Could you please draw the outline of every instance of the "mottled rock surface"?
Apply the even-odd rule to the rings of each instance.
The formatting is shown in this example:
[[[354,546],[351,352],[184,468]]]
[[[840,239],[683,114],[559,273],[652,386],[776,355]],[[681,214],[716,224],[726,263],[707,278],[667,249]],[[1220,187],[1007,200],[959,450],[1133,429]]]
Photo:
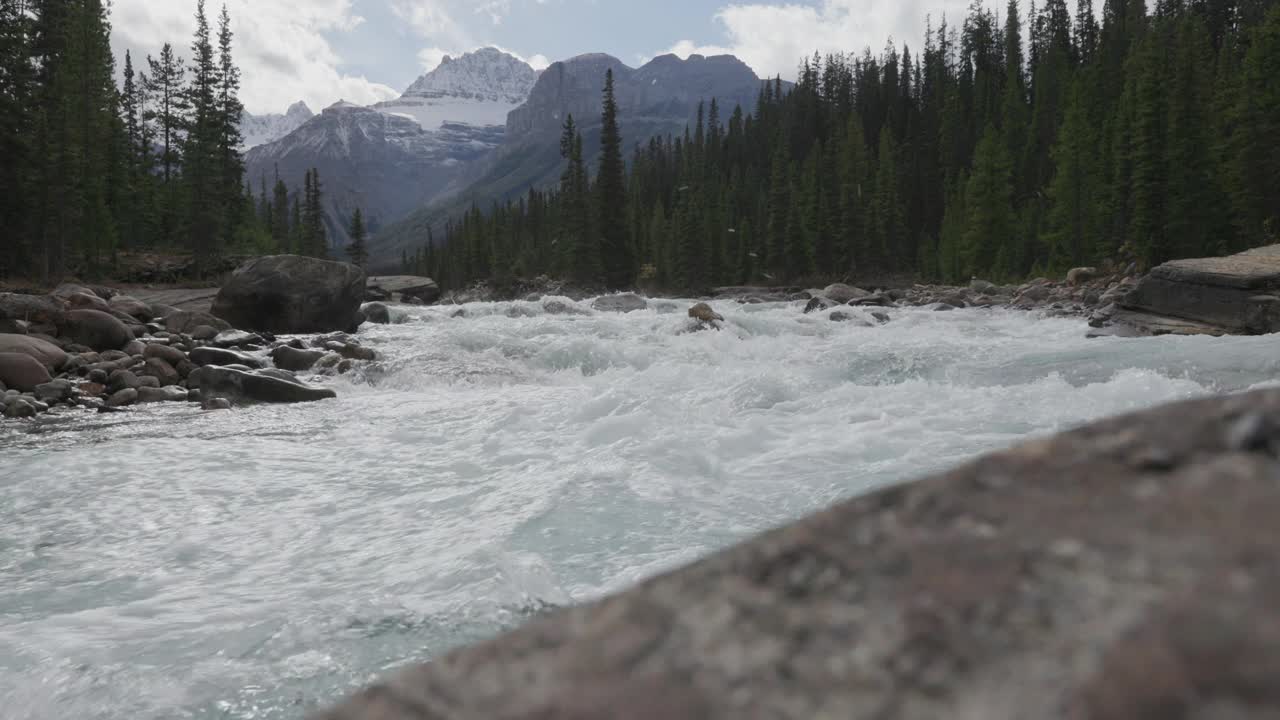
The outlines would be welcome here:
[[[354,265],[292,255],[257,257],[237,269],[220,290],[213,304],[212,314],[228,322],[236,328],[277,333],[310,333],[334,331],[354,332],[360,323],[358,313],[365,294],[366,273]]]
[[[1182,403],[1104,422],[984,458],[952,472],[861,497],[599,602],[558,612],[509,634],[404,670],[316,717],[331,720],[546,719],[939,718],[1111,720],[1280,718],[1280,563],[1275,562],[1280,533],[1280,390]]]
[[[1123,309],[1165,318],[1176,318],[1221,328],[1221,333],[1242,334],[1265,334],[1280,331],[1280,245],[1273,245],[1226,257],[1175,260],[1156,267],[1119,303]]]

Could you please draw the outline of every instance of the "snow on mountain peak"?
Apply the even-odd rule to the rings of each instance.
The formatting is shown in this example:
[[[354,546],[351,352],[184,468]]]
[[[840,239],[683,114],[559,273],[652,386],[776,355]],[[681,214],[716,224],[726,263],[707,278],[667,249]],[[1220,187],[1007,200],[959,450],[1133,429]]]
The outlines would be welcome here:
[[[402,99],[415,98],[435,98],[445,96],[519,104],[525,100],[537,79],[537,73],[526,63],[511,55],[492,47],[485,47],[455,58],[446,55],[437,68],[419,78],[406,90]]]
[[[314,112],[302,101],[290,105],[285,114],[254,115],[247,112],[242,113],[240,128],[242,139],[241,150],[246,151],[257,146],[271,143],[288,135],[314,116]]]
[[[492,47],[485,47],[458,57],[445,56],[440,65],[414,82],[399,99],[376,104],[375,108],[384,113],[414,119],[425,130],[436,131],[452,123],[481,127],[505,126],[508,113],[527,99],[539,75],[528,64],[509,54]]]

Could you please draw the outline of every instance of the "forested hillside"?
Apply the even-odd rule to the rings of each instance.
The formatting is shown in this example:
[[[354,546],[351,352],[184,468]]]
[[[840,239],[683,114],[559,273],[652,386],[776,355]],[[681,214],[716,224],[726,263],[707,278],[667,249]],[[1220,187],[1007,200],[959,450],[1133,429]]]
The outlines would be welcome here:
[[[675,288],[910,272],[935,280],[962,283],[974,275],[1002,281],[1114,261],[1148,266],[1176,257],[1220,254],[1280,240],[1280,10],[1275,0],[1167,0],[1150,9],[1140,0],[1108,0],[1098,17],[1088,0],[1072,15],[1064,0],[1024,8],[1012,0],[999,15],[976,2],[962,22],[927,24],[922,47],[890,46],[879,54],[835,55],[804,60],[794,90],[766,83],[752,115],[708,99],[703,116],[682,135],[635,146],[625,173],[614,160],[622,142],[605,132],[601,167],[589,180],[579,136],[570,117],[561,146],[566,166],[558,192],[531,191],[516,203],[472,210],[451,223],[444,238],[430,238],[402,264],[455,288],[477,279],[552,274],[588,284],[624,287],[639,280]]]
[[[212,267],[221,255],[290,249],[320,255],[327,251],[324,228],[319,219],[319,180],[296,193],[278,182],[269,195],[264,178],[257,197],[244,183],[239,124],[243,109],[238,97],[240,75],[232,55],[231,20],[223,6],[215,35],[211,31],[203,0],[195,4],[197,27],[186,60],[168,43],[157,58],[125,56],[119,77],[110,46],[109,3],[104,0],[0,0],[0,155],[5,165],[0,175],[0,227],[4,240],[0,258],[0,275],[57,281],[71,273],[89,277],[109,276],[121,251],[152,250],[192,254],[198,266]]]

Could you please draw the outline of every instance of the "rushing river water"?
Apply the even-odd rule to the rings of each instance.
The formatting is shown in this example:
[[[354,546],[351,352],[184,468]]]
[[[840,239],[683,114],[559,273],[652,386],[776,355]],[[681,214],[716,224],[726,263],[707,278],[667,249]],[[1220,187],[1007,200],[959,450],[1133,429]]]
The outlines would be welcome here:
[[[204,413],[194,406],[147,406],[127,415],[56,414],[34,423],[0,423],[0,717],[20,719],[291,718],[405,661],[426,658],[518,623],[543,607],[590,600],[851,495],[954,465],[977,454],[1103,416],[1171,400],[1271,383],[1280,367],[1280,340],[1273,338],[1084,339],[1084,322],[1003,311],[891,310],[892,322],[871,328],[801,313],[798,304],[715,305],[728,319],[723,332],[684,333],[688,303],[658,301],[656,309],[629,314],[548,315],[535,303],[476,304],[455,319],[456,308],[397,308],[409,321],[361,333],[386,359],[360,376],[331,381],[341,397],[317,404]]]

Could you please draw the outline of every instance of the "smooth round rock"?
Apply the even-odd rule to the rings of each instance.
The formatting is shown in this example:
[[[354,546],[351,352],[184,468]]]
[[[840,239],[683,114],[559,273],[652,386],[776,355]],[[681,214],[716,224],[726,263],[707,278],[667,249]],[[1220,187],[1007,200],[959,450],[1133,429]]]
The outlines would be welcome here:
[[[47,368],[40,362],[28,354],[0,352],[0,381],[5,387],[26,392],[34,391],[37,386],[50,382],[52,378]]]
[[[60,335],[75,343],[86,346],[96,351],[121,349],[127,344],[134,340],[134,335],[125,324],[115,317],[107,313],[90,309],[81,309],[67,312],[60,330]]]
[[[0,352],[26,354],[37,360],[51,372],[56,371],[64,366],[68,359],[68,354],[56,345],[41,339],[27,335],[11,334],[0,334]]]
[[[125,388],[114,393],[107,399],[104,406],[110,408],[115,408],[127,406],[136,403],[139,397],[139,391],[132,388]]]

